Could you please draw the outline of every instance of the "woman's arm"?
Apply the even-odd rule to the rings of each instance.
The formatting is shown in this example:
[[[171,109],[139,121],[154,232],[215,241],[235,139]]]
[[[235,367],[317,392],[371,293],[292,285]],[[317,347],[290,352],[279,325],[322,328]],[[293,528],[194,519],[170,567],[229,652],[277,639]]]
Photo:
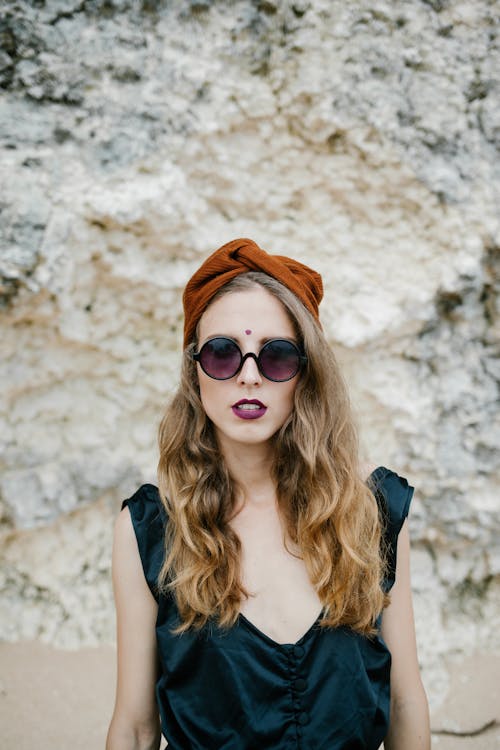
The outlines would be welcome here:
[[[391,603],[383,612],[381,633],[392,655],[391,680],[391,715],[389,731],[384,743],[385,750],[430,750],[430,731],[428,705],[419,670],[410,582],[410,549],[408,527],[406,520],[398,537],[397,554],[396,579],[391,592]]]
[[[157,604],[145,580],[129,509],[125,508],[119,515],[115,525],[115,535],[113,549],[113,583],[116,607],[117,625],[117,685],[115,706],[107,737],[106,750],[159,750],[161,737],[158,708],[155,697],[155,686],[158,668],[155,629]]]

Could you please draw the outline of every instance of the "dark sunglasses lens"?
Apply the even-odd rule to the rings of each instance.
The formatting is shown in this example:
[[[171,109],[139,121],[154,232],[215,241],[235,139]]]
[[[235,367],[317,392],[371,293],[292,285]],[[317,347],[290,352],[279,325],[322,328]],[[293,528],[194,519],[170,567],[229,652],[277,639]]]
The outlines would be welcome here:
[[[300,355],[298,350],[293,343],[283,340],[276,340],[267,343],[262,349],[259,356],[259,361],[262,374],[270,380],[278,381],[285,381],[290,379],[298,373],[300,365]]]
[[[217,379],[229,379],[235,375],[240,366],[241,360],[241,354],[237,345],[232,340],[220,337],[210,340],[203,345],[200,351],[200,364],[205,373],[211,377]]]

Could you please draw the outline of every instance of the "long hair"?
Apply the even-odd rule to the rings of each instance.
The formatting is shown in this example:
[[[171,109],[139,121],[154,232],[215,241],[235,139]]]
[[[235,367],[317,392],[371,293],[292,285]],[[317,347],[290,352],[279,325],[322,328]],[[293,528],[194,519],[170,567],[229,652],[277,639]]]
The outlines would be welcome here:
[[[309,358],[296,386],[293,412],[274,436],[272,473],[276,488],[278,507],[285,525],[285,544],[291,542],[304,561],[309,577],[324,608],[320,625],[334,627],[344,625],[364,634],[374,633],[376,618],[389,601],[382,589],[385,557],[381,548],[381,522],[375,496],[360,476],[357,434],[352,415],[347,389],[332,350],[319,326],[295,295],[274,278],[260,272],[246,272],[224,286],[211,301],[229,293],[262,286],[282,303],[295,329],[298,341]],[[180,386],[167,408],[159,429],[160,457],[158,471],[160,496],[167,513],[164,563],[159,576],[160,591],[174,595],[181,620],[176,632],[201,627],[210,620],[223,627],[236,623],[242,598],[249,596],[240,578],[241,541],[229,522],[235,511],[237,482],[230,474],[219,449],[213,425],[203,410],[199,394],[196,364],[191,357],[197,346],[196,339],[184,350]]]

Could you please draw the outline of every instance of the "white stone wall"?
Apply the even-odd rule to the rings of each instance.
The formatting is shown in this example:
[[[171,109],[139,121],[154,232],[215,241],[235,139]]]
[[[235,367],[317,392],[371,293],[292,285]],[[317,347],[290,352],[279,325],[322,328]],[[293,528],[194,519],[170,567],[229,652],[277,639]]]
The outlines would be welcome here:
[[[109,570],[113,519],[121,501],[143,480],[155,481],[157,424],[177,376],[182,333],[181,288],[202,258],[228,239],[249,235],[270,252],[291,254],[321,271],[327,292],[322,307],[323,326],[345,365],[369,460],[395,469],[417,487],[412,513],[413,571],[419,647],[428,693],[436,706],[446,684],[445,657],[482,652],[500,653],[499,383],[500,99],[499,4],[485,0],[409,0],[397,2],[325,0],[261,1],[48,0],[7,3],[0,25],[1,258],[0,495],[2,546],[0,634],[7,639],[36,638],[69,646],[113,640],[114,626]]]

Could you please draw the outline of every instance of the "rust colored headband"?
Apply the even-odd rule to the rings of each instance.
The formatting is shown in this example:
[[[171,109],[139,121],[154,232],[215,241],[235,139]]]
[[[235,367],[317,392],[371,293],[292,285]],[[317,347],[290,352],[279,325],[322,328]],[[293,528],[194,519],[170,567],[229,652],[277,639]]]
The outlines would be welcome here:
[[[279,281],[296,295],[319,323],[319,305],[323,296],[323,286],[320,274],[300,262],[284,256],[271,255],[264,251],[252,239],[234,239],[223,246],[208,257],[187,283],[183,296],[185,320],[184,327],[184,348],[192,341],[199,319],[218,290],[237,276],[248,271],[259,271],[265,273]]]

